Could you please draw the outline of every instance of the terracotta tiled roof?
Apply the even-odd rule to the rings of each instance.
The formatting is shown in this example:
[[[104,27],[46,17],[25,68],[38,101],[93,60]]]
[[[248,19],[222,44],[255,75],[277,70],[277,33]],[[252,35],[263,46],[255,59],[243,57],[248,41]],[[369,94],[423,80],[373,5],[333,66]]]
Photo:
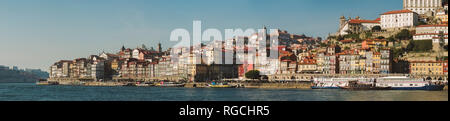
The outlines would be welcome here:
[[[316,64],[316,60],[314,59],[304,59],[303,61],[298,64],[305,65]]]
[[[420,25],[416,27],[448,27],[448,24],[442,24],[438,25]]]
[[[393,14],[406,13],[413,13],[413,11],[409,10],[394,10],[396,11],[391,11],[381,14],[384,15]]]
[[[442,63],[446,61],[444,61],[410,61],[410,63]],[[447,60],[447,62],[448,62],[448,61]]]
[[[441,37],[433,37],[433,39],[439,39]],[[448,37],[444,37],[444,39],[448,39]]]
[[[386,39],[367,39],[364,41],[370,42],[374,41],[381,42],[386,41]]]
[[[363,20],[357,19],[353,19],[348,22],[354,24],[367,23],[378,23],[379,25],[380,21],[374,20]]]
[[[347,43],[355,41],[356,40],[342,40],[339,42]]]
[[[413,36],[424,35],[441,35],[438,33],[425,33],[421,34],[416,34]],[[446,35],[448,35],[448,33],[443,34]]]
[[[379,21],[377,22],[381,21],[381,18],[377,18],[377,19],[374,20],[377,21]]]

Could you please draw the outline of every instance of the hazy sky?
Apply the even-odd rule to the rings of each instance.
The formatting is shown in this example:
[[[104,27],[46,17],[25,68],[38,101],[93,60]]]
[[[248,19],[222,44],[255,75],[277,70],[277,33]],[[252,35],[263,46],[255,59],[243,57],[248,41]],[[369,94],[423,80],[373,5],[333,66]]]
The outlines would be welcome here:
[[[316,37],[325,37],[329,34],[337,31],[339,16],[360,16],[364,19],[376,19],[381,13],[393,10],[402,9],[402,0],[0,0],[0,65],[10,66],[15,65],[24,68],[33,68],[46,69],[55,62],[62,59],[70,60],[79,57],[86,57],[91,54],[97,54],[103,51],[108,52],[116,52],[122,45],[133,48],[144,43],[148,47],[154,46],[160,41],[165,49],[171,45],[168,41],[172,30],[178,28],[185,28],[192,32],[192,20],[202,20],[203,30],[210,28],[224,29],[249,28],[260,28],[265,25],[270,29],[278,28],[289,31],[290,33],[303,34]]]

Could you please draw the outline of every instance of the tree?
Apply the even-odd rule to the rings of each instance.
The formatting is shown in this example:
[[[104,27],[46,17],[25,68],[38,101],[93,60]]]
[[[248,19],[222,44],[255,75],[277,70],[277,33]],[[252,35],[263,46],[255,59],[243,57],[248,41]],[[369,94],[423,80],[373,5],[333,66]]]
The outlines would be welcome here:
[[[372,31],[377,32],[377,31],[381,31],[381,27],[379,26],[374,26],[373,28],[372,26]]]
[[[392,36],[386,39],[390,42],[395,42],[396,41],[394,37],[393,38]]]
[[[382,36],[378,36],[377,39],[384,39],[386,38]]]
[[[401,30],[401,32],[397,33],[395,37],[396,39],[403,40],[407,40],[412,39],[412,35],[413,36],[410,32],[410,31],[406,29],[402,29],[404,30]]]
[[[419,25],[426,25],[427,23],[423,21],[419,21],[418,24]]]
[[[347,46],[343,49],[346,50],[350,50],[351,48]]]
[[[409,51],[420,52],[427,52],[431,50],[432,50],[432,40],[420,40],[418,41],[411,41],[407,47],[406,49],[409,53]]]
[[[260,79],[261,75],[260,76],[260,71],[256,70],[252,70],[250,71],[245,74],[246,78],[253,79]]]

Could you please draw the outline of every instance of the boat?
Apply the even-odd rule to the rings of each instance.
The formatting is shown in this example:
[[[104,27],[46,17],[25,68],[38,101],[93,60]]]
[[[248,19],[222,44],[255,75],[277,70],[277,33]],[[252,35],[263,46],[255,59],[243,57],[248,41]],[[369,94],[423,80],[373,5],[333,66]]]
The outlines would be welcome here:
[[[208,85],[208,87],[213,88],[236,88],[239,86],[237,85],[231,85],[227,83],[218,83],[212,82],[212,83]]]
[[[407,77],[384,77],[382,78],[378,78],[377,81],[377,87],[391,87],[392,90],[419,90],[438,91],[443,90],[445,86],[444,84],[437,82],[439,83],[434,83],[430,81],[426,81],[423,79],[415,79]]]
[[[313,89],[340,89],[339,85],[342,85],[338,83],[328,82],[318,82],[316,83],[312,83],[314,84],[310,87]]]
[[[138,87],[150,87],[154,85],[150,83],[141,82],[137,82],[136,85]]]
[[[163,81],[155,85],[157,87],[183,87],[186,85],[182,83],[167,82],[163,82]]]
[[[376,85],[376,81],[373,81],[375,82],[371,84],[369,83],[361,83],[358,81],[349,81],[348,85],[346,86],[338,86],[342,89],[353,90],[388,90],[392,88],[390,87],[377,87]]]
[[[128,83],[121,86],[126,86],[131,87],[138,86],[134,83]]]
[[[314,78],[316,79],[312,80],[313,84],[312,83],[311,89],[341,89],[340,86],[344,86],[347,85],[348,82],[352,80],[362,80],[364,79],[356,78]]]

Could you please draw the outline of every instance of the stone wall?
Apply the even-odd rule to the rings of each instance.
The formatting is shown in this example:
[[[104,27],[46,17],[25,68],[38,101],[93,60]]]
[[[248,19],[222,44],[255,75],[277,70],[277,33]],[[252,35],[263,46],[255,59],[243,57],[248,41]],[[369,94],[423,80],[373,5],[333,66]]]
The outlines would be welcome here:
[[[312,83],[312,82],[289,82],[284,83],[244,83],[242,84],[246,87],[244,88],[257,88],[274,89],[311,89]]]

